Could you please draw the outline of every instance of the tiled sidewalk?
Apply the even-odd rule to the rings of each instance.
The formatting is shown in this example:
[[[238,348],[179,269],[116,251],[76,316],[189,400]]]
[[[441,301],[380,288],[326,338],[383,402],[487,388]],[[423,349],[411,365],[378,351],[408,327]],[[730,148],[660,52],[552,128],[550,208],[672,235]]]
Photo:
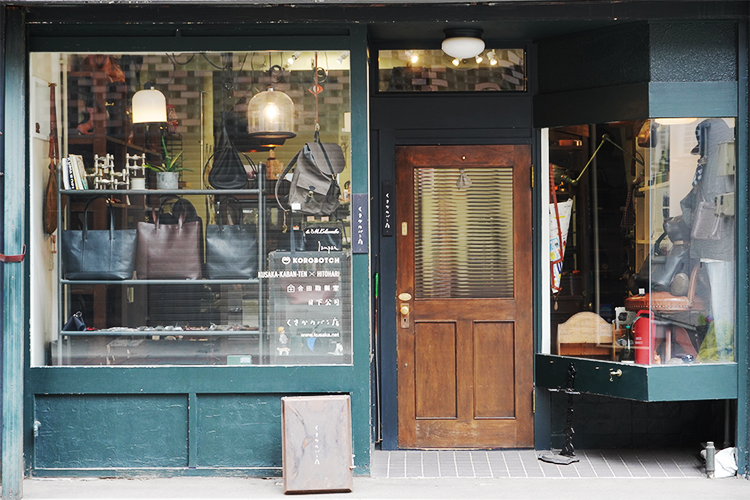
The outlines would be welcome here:
[[[372,456],[371,473],[373,478],[576,478],[666,478],[705,477],[703,465],[695,452],[683,450],[576,450],[576,456],[580,461],[569,465],[556,465],[539,460],[538,456],[547,453],[539,450],[439,451],[375,451]]]

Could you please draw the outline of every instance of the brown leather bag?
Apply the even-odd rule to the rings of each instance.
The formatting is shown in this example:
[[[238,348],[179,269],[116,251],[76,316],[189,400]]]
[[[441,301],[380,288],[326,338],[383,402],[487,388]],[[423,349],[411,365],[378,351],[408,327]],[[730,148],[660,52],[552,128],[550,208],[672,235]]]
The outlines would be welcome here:
[[[200,279],[202,266],[201,250],[202,232],[202,222],[198,220],[190,222],[185,222],[186,210],[181,213],[176,224],[168,224],[160,223],[161,214],[152,209],[153,223],[139,222],[137,226],[136,271],[137,279]]]
[[[57,166],[59,159],[58,139],[56,121],[55,88],[56,84],[50,83],[50,119],[49,156],[50,161],[48,182],[45,189],[43,203],[43,228],[46,234],[52,234],[57,230],[58,224],[58,197],[59,195]]]

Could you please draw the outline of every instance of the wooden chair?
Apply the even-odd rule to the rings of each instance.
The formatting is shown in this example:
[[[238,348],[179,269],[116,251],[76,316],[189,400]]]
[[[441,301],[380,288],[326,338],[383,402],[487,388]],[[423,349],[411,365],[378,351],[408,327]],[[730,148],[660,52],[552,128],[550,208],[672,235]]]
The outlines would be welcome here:
[[[614,327],[594,312],[579,312],[571,317],[565,322],[559,325],[557,331],[557,351],[559,355],[583,357],[601,359],[615,359]]]

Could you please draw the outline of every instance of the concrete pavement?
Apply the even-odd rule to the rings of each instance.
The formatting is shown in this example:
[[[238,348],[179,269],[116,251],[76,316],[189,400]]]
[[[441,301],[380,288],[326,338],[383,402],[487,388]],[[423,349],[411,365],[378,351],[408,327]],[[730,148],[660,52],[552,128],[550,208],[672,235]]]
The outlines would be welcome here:
[[[373,500],[430,499],[442,500],[491,499],[525,500],[532,499],[577,500],[596,498],[608,500],[663,500],[750,499],[750,481],[743,478],[710,479],[700,478],[508,478],[416,479],[412,478],[396,479],[355,477],[353,492],[347,493],[311,494],[304,497],[311,499]],[[108,500],[131,499],[209,499],[216,500],[244,498],[258,500],[284,498],[283,485],[281,478],[261,479],[254,478],[179,477],[175,478],[129,479],[26,479],[23,484],[25,500],[76,500],[94,498]]]

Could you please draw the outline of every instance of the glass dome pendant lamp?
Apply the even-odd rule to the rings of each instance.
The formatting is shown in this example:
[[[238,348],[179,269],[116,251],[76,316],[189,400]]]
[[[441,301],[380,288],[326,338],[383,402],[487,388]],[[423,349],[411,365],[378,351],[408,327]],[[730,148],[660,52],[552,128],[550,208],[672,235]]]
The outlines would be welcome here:
[[[250,99],[247,109],[248,135],[258,140],[263,147],[278,147],[283,145],[286,140],[296,137],[294,131],[294,102],[284,91],[278,91],[271,87],[267,89],[257,94]]]

